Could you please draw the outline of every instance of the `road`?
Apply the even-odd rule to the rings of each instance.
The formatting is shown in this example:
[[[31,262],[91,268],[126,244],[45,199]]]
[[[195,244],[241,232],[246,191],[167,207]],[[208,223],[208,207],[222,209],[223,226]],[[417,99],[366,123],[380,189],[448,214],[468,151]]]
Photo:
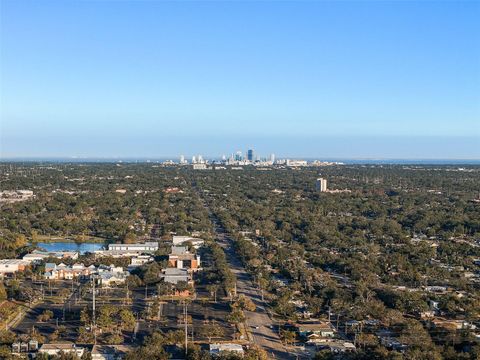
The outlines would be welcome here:
[[[247,328],[249,326],[253,337],[253,342],[263,348],[269,355],[269,357],[276,359],[296,359],[304,357],[308,358],[310,357],[300,353],[295,353],[294,348],[287,349],[281,341],[278,334],[274,329],[275,325],[267,312],[265,302],[261,300],[261,295],[251,281],[251,277],[246,271],[234,250],[232,240],[226,233],[216,218],[212,215],[211,219],[214,224],[218,244],[223,248],[225,252],[232,271],[236,275],[237,281],[237,294],[242,294],[252,299],[256,306],[256,310],[252,312],[250,311],[245,311]]]

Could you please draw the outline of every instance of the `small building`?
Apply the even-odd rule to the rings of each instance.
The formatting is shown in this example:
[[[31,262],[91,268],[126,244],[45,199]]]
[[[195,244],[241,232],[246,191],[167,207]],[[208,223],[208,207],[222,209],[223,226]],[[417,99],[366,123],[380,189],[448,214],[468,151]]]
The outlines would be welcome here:
[[[45,271],[44,278],[51,280],[71,280],[71,279],[88,277],[89,276],[96,271],[96,267],[92,265],[87,267],[82,263],[76,263],[70,266],[63,263],[57,265],[53,263],[47,263],[45,266]]]
[[[47,258],[52,257],[59,259],[66,259],[68,258],[76,260],[78,258],[79,254],[78,252],[74,251],[68,251],[50,252],[38,250],[35,250],[30,253],[25,255],[22,259],[30,263],[38,263]]]
[[[141,266],[145,264],[153,261],[154,259],[152,256],[148,255],[140,255],[133,257],[131,260],[131,266]]]
[[[310,322],[306,323],[300,323],[296,324],[297,331],[299,335],[305,338],[310,338],[308,337],[314,335],[316,336],[325,338],[326,337],[334,337],[335,331],[331,324],[327,322]]]
[[[92,360],[120,360],[124,359],[126,355],[132,348],[128,346],[124,345],[94,345],[91,352],[91,356]]]
[[[34,352],[38,350],[38,341],[34,340],[30,340],[28,344],[28,347],[29,351]]]
[[[18,342],[16,342],[12,344],[11,349],[12,353],[16,354],[19,353],[20,353],[21,348],[21,344]]]
[[[191,277],[187,270],[186,269],[170,268],[166,268],[162,270],[163,274],[162,273],[161,277],[165,282],[170,283],[176,285],[178,282],[183,281],[187,283],[191,283]]]
[[[0,276],[3,276],[7,274],[13,274],[13,273],[25,271],[26,268],[29,264],[29,262],[23,260],[17,259],[2,259],[4,260],[0,260]]]
[[[202,239],[197,238],[188,236],[173,236],[172,241],[172,242],[174,246],[180,245],[184,245],[186,243],[191,243],[193,247],[197,249],[204,244],[204,240]]]
[[[334,341],[328,345],[329,348],[332,353],[336,353],[355,352],[356,348],[354,344],[350,342],[344,341]]]
[[[38,352],[40,353],[44,353],[50,355],[60,355],[62,352],[68,354],[74,354],[79,357],[83,356],[84,352],[84,348],[82,347],[78,347],[73,343],[52,343],[48,344],[43,344],[40,348]]]
[[[244,350],[242,346],[243,345],[232,343],[213,343],[215,344],[210,344],[209,349],[211,355],[214,356],[219,356],[223,354],[227,354],[232,353],[242,356],[244,355]]]
[[[145,264],[153,261],[154,259],[152,256],[148,255],[137,255],[131,258],[131,262],[127,269],[129,271],[131,271],[138,267],[139,267]]]
[[[96,276],[96,280],[98,284],[98,285],[102,286],[109,287],[113,285],[118,285],[123,284],[127,281],[126,280],[129,275],[129,273],[121,268],[123,270],[121,271],[110,271],[106,270],[106,271],[97,272]]]

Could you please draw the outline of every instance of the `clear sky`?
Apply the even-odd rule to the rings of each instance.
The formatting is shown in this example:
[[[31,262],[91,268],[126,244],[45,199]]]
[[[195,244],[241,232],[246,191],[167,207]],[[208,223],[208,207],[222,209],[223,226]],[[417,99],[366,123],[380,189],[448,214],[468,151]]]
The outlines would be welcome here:
[[[1,6],[1,99],[1,156],[109,156],[149,157],[199,154],[218,155],[252,147],[261,152],[295,157],[460,158],[480,158],[480,2],[388,1],[357,2],[273,1],[183,1],[43,1],[0,0]]]

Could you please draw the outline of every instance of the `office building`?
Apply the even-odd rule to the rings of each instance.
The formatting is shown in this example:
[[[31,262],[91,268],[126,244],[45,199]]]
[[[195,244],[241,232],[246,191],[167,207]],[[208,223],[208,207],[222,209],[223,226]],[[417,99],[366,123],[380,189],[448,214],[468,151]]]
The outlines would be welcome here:
[[[255,161],[254,160],[254,153],[253,149],[249,149],[247,152],[247,160],[251,162]]]
[[[322,192],[328,191],[327,190],[327,180],[323,178],[318,178],[316,181],[316,190]]]

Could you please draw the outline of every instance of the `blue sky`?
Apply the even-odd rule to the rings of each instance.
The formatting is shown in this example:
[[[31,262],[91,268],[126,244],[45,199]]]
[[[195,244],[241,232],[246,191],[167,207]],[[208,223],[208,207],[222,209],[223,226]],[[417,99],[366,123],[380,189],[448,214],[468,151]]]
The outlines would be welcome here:
[[[1,156],[167,156],[198,153],[217,155],[253,147],[260,152],[291,156],[327,157],[430,158],[480,158],[480,2],[280,2],[268,1],[256,2],[70,1],[1,1],[1,99]]]

